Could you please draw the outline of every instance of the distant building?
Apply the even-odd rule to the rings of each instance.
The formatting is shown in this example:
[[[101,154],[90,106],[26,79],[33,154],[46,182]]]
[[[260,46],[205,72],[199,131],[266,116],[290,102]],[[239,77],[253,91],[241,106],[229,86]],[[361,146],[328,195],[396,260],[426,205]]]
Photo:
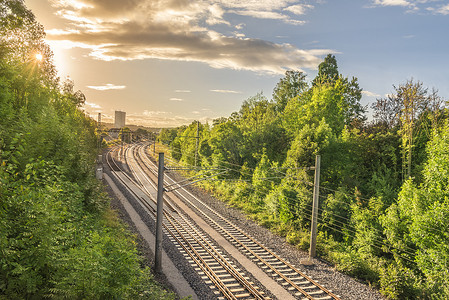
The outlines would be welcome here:
[[[125,126],[126,112],[119,111],[115,111],[115,123],[114,127],[117,128],[123,128]]]

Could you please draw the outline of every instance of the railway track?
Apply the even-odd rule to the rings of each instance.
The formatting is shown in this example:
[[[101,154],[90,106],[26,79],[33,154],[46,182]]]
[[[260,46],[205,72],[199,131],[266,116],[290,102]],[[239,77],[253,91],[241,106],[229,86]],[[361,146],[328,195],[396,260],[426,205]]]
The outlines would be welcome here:
[[[268,299],[252,281],[240,270],[234,264],[207,236],[197,225],[193,223],[168,199],[164,199],[165,204],[164,217],[164,231],[173,243],[177,244],[179,249],[208,284],[216,288],[217,298],[230,299]],[[243,254],[257,265],[267,274],[298,299],[341,299],[331,291],[322,286],[298,268],[252,237],[210,207],[187,190],[175,182],[167,173],[163,184],[176,188],[174,193],[211,226],[238,249]],[[129,177],[153,200],[149,203],[141,199],[142,203],[155,218],[155,204],[156,184],[153,182],[157,176],[157,166],[150,158],[149,149],[142,145],[134,145],[126,148],[123,153],[133,178]],[[113,171],[121,171],[126,174],[111,158],[113,156],[107,155],[108,163]]]
[[[339,299],[339,296],[322,286],[294,265],[287,261],[246,233],[230,221],[225,218],[184,188],[178,185],[179,189],[174,192],[198,214],[202,216],[207,223],[242,252],[246,256],[259,266],[265,272],[296,297],[302,299]],[[156,164],[150,159],[150,155],[143,145],[136,149],[136,156],[140,161],[141,167],[146,169],[156,175]],[[165,176],[166,185],[176,186],[176,183],[169,175]]]
[[[205,282],[215,289],[218,299],[268,299],[260,288],[250,281],[243,271],[238,268],[231,258],[227,257],[219,247],[195,224],[194,224],[168,200],[165,200],[163,228],[165,233],[173,243],[177,244],[179,249],[200,274]],[[115,161],[114,157],[120,149],[117,148],[110,151],[107,156],[106,160],[113,174],[118,172],[139,186],[150,197],[144,198],[136,195],[136,197],[155,221],[156,215],[156,205],[152,189],[156,190],[156,187],[149,177],[138,170],[132,157],[129,152],[134,150],[135,145],[125,149],[125,156],[128,161],[128,165],[133,175],[133,178],[126,174],[120,165]],[[126,186],[129,184],[122,180],[120,175],[116,177]]]

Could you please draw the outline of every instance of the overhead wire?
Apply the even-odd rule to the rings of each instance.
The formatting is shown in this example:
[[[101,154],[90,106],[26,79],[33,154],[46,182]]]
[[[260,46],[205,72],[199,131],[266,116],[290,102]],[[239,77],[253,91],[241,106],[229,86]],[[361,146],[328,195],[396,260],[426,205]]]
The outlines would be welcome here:
[[[394,255],[395,256],[397,256],[412,263],[416,263],[415,261],[398,253],[394,253],[391,251],[387,251],[390,253]],[[344,235],[347,234],[338,229],[334,228],[328,224],[322,224],[319,226],[323,226],[341,233]],[[378,245],[372,244],[373,247],[377,248],[383,252],[386,252],[384,248],[383,248]],[[395,248],[390,245],[386,245],[384,246],[388,247]],[[416,257],[416,254],[412,254],[413,257]],[[401,249],[397,249],[396,247],[397,250],[402,251]]]
[[[286,176],[276,176],[264,178],[259,178],[262,180],[267,180],[268,178],[275,179],[291,178],[299,180],[302,180],[294,176],[286,175],[285,173],[279,172],[277,172],[283,174]],[[230,171],[234,171],[236,170],[227,167],[225,166],[219,165],[216,167],[226,169]],[[242,166],[224,161],[221,161],[228,164],[232,164],[234,166],[242,167]],[[298,169],[302,169],[306,170],[310,169],[310,167],[306,167],[304,168],[296,168]],[[247,167],[246,168],[250,170],[255,170],[255,168]],[[310,185],[312,185],[314,184],[306,181],[303,181],[306,183]],[[246,181],[250,181],[251,180],[238,179],[236,180]],[[173,151],[180,154],[182,154],[182,153],[176,150]],[[235,180],[237,179],[223,179],[226,180]],[[193,166],[189,166],[193,169],[196,168]],[[190,155],[190,157],[193,157],[193,155]],[[180,165],[181,165],[179,162],[177,163]],[[267,169],[270,170],[270,169],[271,168]]]
[[[351,224],[352,220],[344,216],[339,215],[328,211],[322,208],[318,207],[318,212],[322,212],[318,213],[318,217],[323,222],[319,224],[321,225],[326,224],[322,214],[324,212],[333,216],[344,219],[348,221],[348,224],[338,220],[334,220],[343,225],[334,225],[338,227],[347,229],[355,233],[357,232],[357,228]],[[417,250],[405,245],[404,246],[407,250],[397,248],[391,245],[386,244],[382,238],[383,232],[379,231],[380,230],[376,228],[372,227],[371,228],[376,237],[376,240],[379,244],[392,247],[405,252],[408,252],[409,255],[415,255],[408,251],[415,251]],[[301,203],[305,206],[309,208],[309,212],[311,215],[313,206],[312,203]],[[286,197],[294,202],[298,202],[300,200],[290,197]],[[306,190],[305,193],[314,194],[310,191]]]
[[[393,252],[389,249],[394,249],[404,253],[412,257],[416,257],[416,253],[412,253],[403,249],[401,249],[392,245],[381,242],[376,241],[376,242],[368,245],[380,250],[384,253],[389,253],[399,257],[410,262],[414,263],[416,262],[407,257],[397,252]],[[318,226],[327,228],[336,232],[338,232],[344,236],[348,236],[355,239],[357,233],[353,230],[349,230],[346,228],[342,228],[341,226],[337,226],[323,222],[320,222]],[[311,222],[311,210],[303,218]],[[318,219],[319,220],[322,218],[318,217]],[[414,250],[416,249],[411,249]]]
[[[351,221],[349,218],[327,211],[326,212],[336,217],[346,219],[348,223],[343,223],[342,221],[334,220],[342,225],[334,224],[328,224],[323,221],[325,221],[322,216],[317,217],[322,221],[318,226],[323,226],[330,229],[345,235],[352,233],[351,237],[354,238],[357,233],[357,229],[349,223]],[[384,242],[380,238],[378,234],[381,233],[375,228],[371,228],[376,230],[375,238],[370,246],[380,249],[384,253],[386,249],[391,248],[404,252],[410,256],[414,257],[416,254],[408,251],[404,249],[400,249]],[[288,176],[282,177],[269,177],[261,179],[273,182],[272,179],[282,179]],[[311,214],[310,216],[303,210],[302,217],[311,222]],[[298,198],[285,197],[289,200],[293,200],[293,203],[299,203]],[[253,182],[251,180],[233,179],[223,179],[226,180],[233,180],[240,181]],[[392,253],[392,254],[400,256],[404,259],[411,261],[409,258],[404,257],[397,253]],[[302,203],[307,207],[312,208],[312,204],[308,203]],[[247,187],[255,191],[256,187],[255,188],[252,184]],[[405,247],[413,251],[416,250],[407,246]],[[306,193],[313,194],[312,192],[305,190]],[[327,199],[328,198],[320,195],[320,199],[321,198]],[[324,212],[325,210],[318,208],[319,211]],[[305,181],[303,181],[309,185],[312,183]],[[289,176],[295,179],[299,179],[292,176]],[[336,189],[332,191],[337,192]],[[214,179],[217,180],[223,180],[221,179]],[[352,195],[346,195],[352,197]],[[341,203],[349,204],[345,202]],[[282,174],[286,175],[285,173]]]
[[[312,187],[314,184],[310,182],[294,176],[288,176],[285,172],[277,171],[279,173],[284,175],[283,177],[279,176],[263,178],[260,180],[265,180],[273,182],[272,179],[276,179],[291,178],[302,182]],[[336,190],[331,188],[320,186],[319,189],[341,194],[349,198],[356,198],[367,201],[371,199],[360,196],[354,196],[356,195],[346,193],[340,190]],[[214,179],[214,181],[219,181],[223,180],[228,181],[237,181],[252,182],[252,180],[224,178],[225,179]],[[341,203],[349,207],[354,203],[347,203],[349,202],[339,200],[334,198],[333,202]],[[423,225],[425,227],[431,230],[437,231],[441,233],[445,233],[437,228],[434,228]],[[334,216],[348,220],[350,220],[347,217],[343,216],[336,215],[327,211],[327,213],[333,214]],[[242,166],[224,161],[220,161],[224,163],[235,166],[242,167]],[[305,167],[303,168],[293,168],[296,169],[311,170],[311,167]],[[236,171],[225,166],[219,166],[226,169],[232,171]],[[175,150],[178,154],[188,155],[184,153]],[[327,197],[320,195],[320,198],[327,200]],[[255,170],[255,168],[245,167],[249,170]],[[285,168],[277,168],[277,170]],[[294,201],[297,199],[289,199]],[[192,157],[194,155],[189,155]]]

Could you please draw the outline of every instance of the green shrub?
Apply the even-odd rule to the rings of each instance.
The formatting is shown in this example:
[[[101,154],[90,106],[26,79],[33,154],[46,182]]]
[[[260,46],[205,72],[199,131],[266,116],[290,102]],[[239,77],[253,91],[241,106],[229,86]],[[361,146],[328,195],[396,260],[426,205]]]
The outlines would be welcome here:
[[[419,280],[413,272],[399,263],[391,263],[384,267],[380,271],[380,289],[383,294],[392,299],[419,299],[422,294],[419,293]]]

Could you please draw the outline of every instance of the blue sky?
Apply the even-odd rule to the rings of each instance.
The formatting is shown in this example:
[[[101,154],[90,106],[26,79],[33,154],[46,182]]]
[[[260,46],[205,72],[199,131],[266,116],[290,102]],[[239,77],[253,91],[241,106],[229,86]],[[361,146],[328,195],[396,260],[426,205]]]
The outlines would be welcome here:
[[[436,88],[444,99],[449,99],[449,2],[437,0],[324,0],[320,1],[270,0],[70,0],[25,0],[25,4],[32,10],[47,32],[47,40],[54,52],[55,63],[63,80],[68,75],[87,96],[86,110],[94,116],[101,111],[104,120],[112,122],[114,110],[127,111],[127,122],[140,125],[164,127],[188,124],[195,120],[206,122],[221,116],[225,117],[238,110],[244,100],[262,91],[270,100],[274,86],[288,69],[303,70],[310,80],[314,79],[318,65],[329,52],[336,56],[340,74],[357,77],[364,92],[362,103],[366,105],[392,92],[394,87],[412,78],[421,81],[428,89]]]

